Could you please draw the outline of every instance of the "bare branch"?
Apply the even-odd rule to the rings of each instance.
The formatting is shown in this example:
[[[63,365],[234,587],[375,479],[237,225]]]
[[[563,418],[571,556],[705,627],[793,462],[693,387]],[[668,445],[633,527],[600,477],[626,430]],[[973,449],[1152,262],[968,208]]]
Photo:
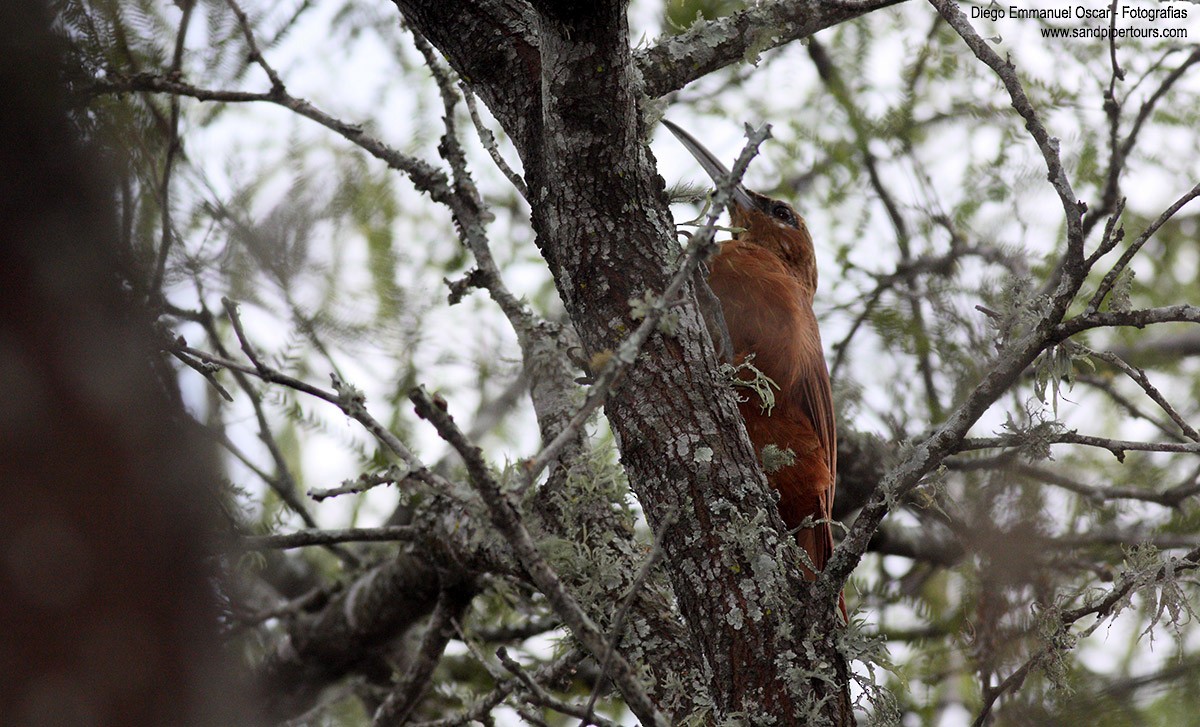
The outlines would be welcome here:
[[[1055,326],[1050,338],[1050,342],[1060,342],[1078,333],[1095,328],[1129,326],[1140,328],[1150,325],[1173,322],[1200,323],[1200,307],[1188,304],[1178,304],[1173,306],[1127,311],[1115,311],[1097,312],[1077,316]]]
[[[1101,303],[1114,284],[1118,275],[1127,267],[1129,263],[1141,248],[1158,230],[1165,223],[1187,204],[1200,195],[1200,182],[1191,189],[1185,193],[1170,206],[1142,232],[1122,255],[1118,261],[1102,280],[1096,292],[1088,302],[1083,315],[1087,316],[1097,311]]]
[[[277,371],[265,364],[258,356],[245,334],[234,302],[226,298],[224,302],[239,338],[243,343],[243,350],[255,366],[251,367],[186,346],[180,346],[181,350],[199,359],[240,373],[254,375],[268,382],[280,384],[315,397],[337,406],[348,416],[355,419],[409,467],[411,477],[441,487],[448,484],[427,469],[420,460],[393,434],[366,411],[365,403],[360,392],[333,376],[335,392],[326,391],[300,380]]]
[[[268,77],[274,92],[284,93],[284,85],[278,74],[266,60],[259,48],[250,22],[247,15],[235,0],[226,0],[227,4],[236,16],[249,50],[248,59],[261,67]]]
[[[182,350],[173,347],[169,352],[184,364],[198,373],[228,402],[233,402],[233,397],[216,378],[215,374],[218,369],[210,365],[195,359]]]
[[[276,474],[271,476],[254,464],[222,433],[216,437],[222,445],[242,461],[268,485],[292,511],[296,512],[307,528],[316,528],[317,524],[299,493],[299,487],[291,473],[291,469],[272,431],[260,394],[245,375],[255,375],[253,371],[240,371],[233,369],[233,375],[239,386],[246,395],[254,412],[259,431],[259,435],[274,462]],[[226,353],[217,331],[210,311],[205,308],[196,317],[212,343],[222,354]],[[221,365],[209,359],[207,354],[188,347],[180,340],[172,342],[171,350],[178,356],[183,355],[197,359],[207,368]],[[340,548],[330,547],[331,551],[349,565],[357,565],[357,558]]]
[[[351,542],[375,542],[410,541],[427,536],[412,526],[388,526],[377,528],[354,528],[335,530],[305,530],[287,534],[260,536],[248,536],[240,538],[230,546],[232,550],[282,550],[314,546],[319,546]]]
[[[1179,428],[1186,437],[1200,443],[1200,436],[1175,409],[1173,405],[1151,384],[1146,374],[1142,369],[1131,366],[1115,354],[1110,352],[1098,352],[1077,343],[1068,341],[1067,343],[1090,356],[1106,362],[1119,369],[1140,386],[1143,390],[1170,418]]]
[[[1052,444],[1076,444],[1101,448],[1108,450],[1120,461],[1124,461],[1125,451],[1169,452],[1178,453],[1200,453],[1200,442],[1142,442],[1081,435],[1074,431],[1065,431],[1049,437],[1047,441]],[[983,438],[964,438],[960,443],[958,451],[965,451],[1026,446],[1027,437],[1017,434]]]
[[[421,160],[398,151],[364,130],[361,126],[345,122],[318,109],[305,100],[292,96],[280,87],[264,93],[200,88],[185,82],[151,74],[140,74],[129,76],[114,74],[112,78],[94,82],[91,91],[98,93],[117,93],[133,91],[166,93],[190,97],[202,101],[233,103],[272,103],[288,109],[333,131],[389,166],[408,175],[418,190],[427,193],[436,201],[444,203],[449,198],[448,181],[445,174]]]
[[[150,284],[150,293],[153,298],[161,293],[168,258],[174,237],[174,233],[171,218],[171,197],[170,193],[172,173],[175,161],[182,147],[182,143],[179,135],[180,105],[178,96],[172,96],[169,101],[170,111],[168,139],[159,191],[160,209],[161,241],[153,278]],[[181,73],[186,37],[195,3],[184,3],[180,6],[182,11],[169,75],[176,76]]]
[[[496,166],[509,181],[522,197],[528,201],[529,191],[524,179],[508,163],[500,153],[495,135],[483,122],[478,111],[475,95],[466,84],[460,84],[460,88],[464,97],[470,116],[481,142]]]
[[[1142,129],[1157,105],[1166,94],[1183,76],[1189,68],[1200,61],[1200,48],[1196,48],[1167,76],[1142,104],[1126,137],[1118,143],[1118,129],[1120,106],[1116,98],[1115,89],[1111,84],[1105,100],[1105,107],[1110,119],[1110,156],[1104,190],[1099,204],[1084,222],[1084,232],[1086,236],[1102,216],[1108,214],[1118,202],[1121,173],[1125,170],[1127,161],[1137,142]],[[1115,34],[1111,37],[1114,45],[1111,51],[1115,80],[1116,76]],[[1110,22],[1115,23],[1115,11]]]
[[[354,480],[345,480],[340,487],[321,489],[313,488],[308,491],[308,496],[318,502],[334,497],[347,494],[360,494],[381,485],[400,483],[408,476],[408,472],[393,466],[382,472],[372,474],[364,473]]]

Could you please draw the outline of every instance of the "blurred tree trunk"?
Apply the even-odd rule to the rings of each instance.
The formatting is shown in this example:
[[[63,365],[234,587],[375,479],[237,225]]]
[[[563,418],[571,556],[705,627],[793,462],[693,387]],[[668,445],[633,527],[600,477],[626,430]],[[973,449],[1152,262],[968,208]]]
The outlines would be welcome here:
[[[0,97],[0,230],[0,378],[6,390],[0,401],[0,620],[5,626],[0,648],[0,723],[28,725],[109,724],[136,725],[227,725],[247,723],[218,651],[215,591],[206,577],[210,516],[217,507],[214,460],[209,446],[189,434],[171,371],[155,371],[152,320],[131,291],[121,289],[112,191],[95,157],[79,144],[68,121],[60,74],[61,60],[42,1],[11,0],[0,5]]]

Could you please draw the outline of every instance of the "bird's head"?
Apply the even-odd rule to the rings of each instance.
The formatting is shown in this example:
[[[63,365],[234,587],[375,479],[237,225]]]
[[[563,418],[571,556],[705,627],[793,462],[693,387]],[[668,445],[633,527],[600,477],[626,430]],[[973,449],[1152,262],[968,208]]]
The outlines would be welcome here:
[[[733,190],[733,198],[729,210],[733,227],[742,229],[736,235],[736,239],[758,245],[775,253],[794,273],[816,290],[816,269],[813,242],[804,220],[790,204],[749,190],[739,183]],[[673,123],[664,119],[662,123],[672,132],[696,159],[715,182],[729,177],[729,172],[720,161],[691,135]]]

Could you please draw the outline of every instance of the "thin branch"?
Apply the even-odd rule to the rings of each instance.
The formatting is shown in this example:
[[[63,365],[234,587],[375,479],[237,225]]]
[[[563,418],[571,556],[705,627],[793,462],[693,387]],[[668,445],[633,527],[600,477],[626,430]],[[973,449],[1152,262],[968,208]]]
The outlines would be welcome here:
[[[1016,67],[1008,60],[1002,59],[974,29],[953,0],[929,0],[950,26],[960,35],[977,58],[991,68],[1004,85],[1016,110],[1025,121],[1025,126],[1041,153],[1048,172],[1048,179],[1059,197],[1064,213],[1067,230],[1067,251],[1063,262],[1072,269],[1073,276],[1082,273],[1078,269],[1083,261],[1083,237],[1081,223],[1084,206],[1078,200],[1068,179],[1060,157],[1059,139],[1051,137],[1025,92],[1016,74]]]
[[[1078,333],[1095,328],[1129,326],[1140,328],[1150,325],[1173,322],[1200,323],[1200,307],[1188,304],[1177,305],[1128,311],[1108,311],[1080,315],[1056,325],[1048,342],[1060,342]]]
[[[839,341],[833,344],[831,349],[836,352],[830,371],[831,380],[837,380],[851,342],[861,327],[865,323],[881,300],[883,293],[895,284],[888,278],[877,283],[876,287],[866,296],[861,309],[849,326],[846,335]]]
[[[190,97],[202,101],[233,103],[271,103],[288,109],[333,131],[389,166],[408,175],[418,190],[427,193],[436,201],[445,203],[449,196],[448,181],[444,173],[421,160],[398,151],[365,131],[362,126],[345,122],[318,109],[306,100],[292,96],[281,87],[267,92],[253,92],[200,88],[186,82],[152,74],[138,74],[130,76],[115,74],[110,78],[96,81],[90,89],[97,93],[118,93],[132,91],[165,93]]]
[[[1101,201],[1097,208],[1084,223],[1084,235],[1088,234],[1100,218],[1111,210],[1116,203],[1119,193],[1119,178],[1138,140],[1140,132],[1159,102],[1189,68],[1200,61],[1200,48],[1195,48],[1183,62],[1164,78],[1160,84],[1140,107],[1128,134],[1120,144],[1116,146],[1116,128],[1112,128],[1110,142],[1112,146],[1105,185]],[[1114,94],[1110,89],[1111,99],[1106,95],[1105,107],[1111,117],[1120,111]],[[1115,48],[1113,55],[1115,65]],[[1112,19],[1115,22],[1115,12]]]
[[[481,723],[488,719],[493,709],[502,702],[522,683],[515,676],[501,682],[488,694],[478,700],[462,714],[454,717],[425,722],[412,723],[411,727],[457,727]],[[559,681],[573,673],[585,654],[581,650],[573,649],[554,662],[540,667],[533,676],[534,681],[551,683]]]
[[[475,95],[465,83],[460,83],[459,87],[465,100],[469,114],[481,142],[496,166],[509,181],[522,197],[528,201],[529,192],[525,180],[508,163],[500,153],[495,135],[483,122],[478,111]]]
[[[407,670],[374,714],[373,724],[379,726],[408,724],[413,711],[420,703],[430,686],[433,674],[455,630],[455,624],[471,601],[466,595],[443,590],[440,594],[420,644]]]
[[[248,17],[235,0],[226,0],[227,4],[236,16],[249,50],[248,59],[261,67],[268,77],[273,91],[284,92],[284,85],[279,75],[266,60],[259,48]]]
[[[1169,452],[1174,453],[1200,453],[1200,442],[1143,442],[1082,435],[1074,431],[1064,431],[1051,436],[1046,441],[1050,444],[1076,444],[1106,449],[1123,462],[1125,451]],[[961,440],[957,451],[1019,447],[1028,445],[1028,438],[1023,435],[1006,435],[995,437],[965,438]]]
[[[275,465],[276,475],[270,475],[256,465],[235,446],[224,433],[217,435],[218,441],[254,472],[275,492],[288,508],[296,512],[307,527],[311,529],[319,527],[299,493],[299,487],[291,474],[290,467],[271,429],[261,396],[245,375],[250,372],[233,369],[234,378],[240,388],[246,395],[254,412],[259,431],[259,437],[266,447]],[[211,313],[206,308],[196,314],[194,320],[202,326],[212,343],[222,354],[226,353]],[[219,366],[208,354],[186,346],[181,338],[172,342],[171,350],[198,360],[207,368]],[[350,565],[357,565],[357,558],[339,548],[329,548],[337,556]],[[178,316],[184,311],[171,311]]]
[[[465,437],[451,416],[422,389],[418,388],[409,394],[419,416],[429,421],[439,433],[462,457],[473,485],[487,506],[493,523],[510,544],[518,560],[547,599],[555,612],[593,656],[598,659],[605,653],[608,643],[601,631],[566,589],[558,575],[545,560],[522,520],[522,516],[507,493],[502,490],[482,456],[482,452]],[[645,725],[665,726],[668,722],[658,711],[640,683],[631,665],[618,652],[611,656],[613,678],[630,708]]]
[[[1146,394],[1161,408],[1180,429],[1187,438],[1195,442],[1200,442],[1200,434],[1177,412],[1173,406],[1150,382],[1144,370],[1130,365],[1115,354],[1110,352],[1097,352],[1081,344],[1068,341],[1067,343],[1094,358],[1107,362],[1120,370],[1141,387]]]
[[[1106,255],[1124,239],[1125,232],[1123,226],[1117,227],[1118,222],[1126,207],[1126,200],[1123,196],[1116,204],[1115,208],[1107,220],[1101,241],[1097,248],[1085,261],[1085,267],[1090,270],[1100,258]]]
[[[388,526],[377,528],[355,528],[332,530],[304,530],[286,534],[241,537],[229,545],[231,550],[282,550],[354,542],[374,542],[411,541],[426,537],[424,533],[411,526]]]
[[[592,714],[591,703],[584,707],[571,704],[557,698],[547,692],[535,680],[530,677],[520,664],[511,658],[504,647],[500,647],[496,653],[502,664],[508,671],[518,678],[525,687],[531,701],[539,706],[546,707],[566,715],[581,718],[581,727],[588,725],[596,725],[600,727],[619,727],[617,723]]]
[[[351,480],[344,480],[339,487],[322,489],[318,488],[311,488],[307,493],[309,497],[318,502],[334,497],[347,494],[361,494],[380,485],[397,484],[403,481],[410,473],[393,466],[381,472],[375,473],[363,473],[358,478]]]
[[[216,378],[215,373],[219,369],[208,364],[197,360],[190,356],[185,352],[177,348],[173,348],[169,351],[180,361],[197,372],[228,402],[234,402],[233,396],[229,392]]]
[[[1145,229],[1123,254],[1110,271],[1105,275],[1096,292],[1089,301],[1082,315],[1087,316],[1097,311],[1101,302],[1114,285],[1117,278],[1145,243],[1157,232],[1160,227],[1168,221],[1181,209],[1200,194],[1200,182],[1179,198]]]
[[[627,616],[637,596],[647,581],[652,570],[664,554],[661,544],[667,532],[676,522],[679,510],[672,510],[663,517],[655,535],[651,551],[631,584],[611,625],[607,649],[602,658],[598,660],[599,674],[584,710],[583,718],[580,727],[585,727],[593,717],[594,707],[605,681],[610,659],[621,639]]]
[[[175,161],[183,145],[179,136],[180,104],[178,96],[171,96],[170,101],[170,115],[168,123],[168,140],[160,186],[161,241],[149,294],[156,298],[162,290],[169,253],[174,237],[171,219],[171,199],[170,192],[172,173]],[[182,12],[169,74],[172,78],[181,74],[187,32],[196,2],[184,2],[180,4]]]
[[[266,382],[280,384],[330,403],[342,410],[346,415],[356,420],[410,468],[408,476],[447,491],[451,489],[450,484],[426,468],[419,458],[415,455],[392,433],[366,411],[365,401],[360,391],[333,376],[335,392],[326,391],[300,380],[277,371],[263,363],[246,337],[235,303],[226,297],[223,301],[239,338],[244,344],[243,350],[254,365],[249,366],[184,345],[179,345],[179,349],[200,360],[228,369],[237,373],[255,376]]]

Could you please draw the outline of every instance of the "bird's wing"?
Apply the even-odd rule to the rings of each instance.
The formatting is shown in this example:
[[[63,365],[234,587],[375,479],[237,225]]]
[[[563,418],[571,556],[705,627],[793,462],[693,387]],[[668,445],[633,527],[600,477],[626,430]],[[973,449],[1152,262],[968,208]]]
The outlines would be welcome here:
[[[800,351],[799,375],[795,384],[802,408],[812,425],[824,454],[829,471],[829,483],[824,492],[820,493],[821,517],[827,520],[833,520],[833,502],[836,484],[836,460],[837,456],[836,429],[830,380],[819,337],[815,334]],[[825,548],[818,566],[822,568],[833,547],[832,528],[827,525],[820,529],[824,532]]]

